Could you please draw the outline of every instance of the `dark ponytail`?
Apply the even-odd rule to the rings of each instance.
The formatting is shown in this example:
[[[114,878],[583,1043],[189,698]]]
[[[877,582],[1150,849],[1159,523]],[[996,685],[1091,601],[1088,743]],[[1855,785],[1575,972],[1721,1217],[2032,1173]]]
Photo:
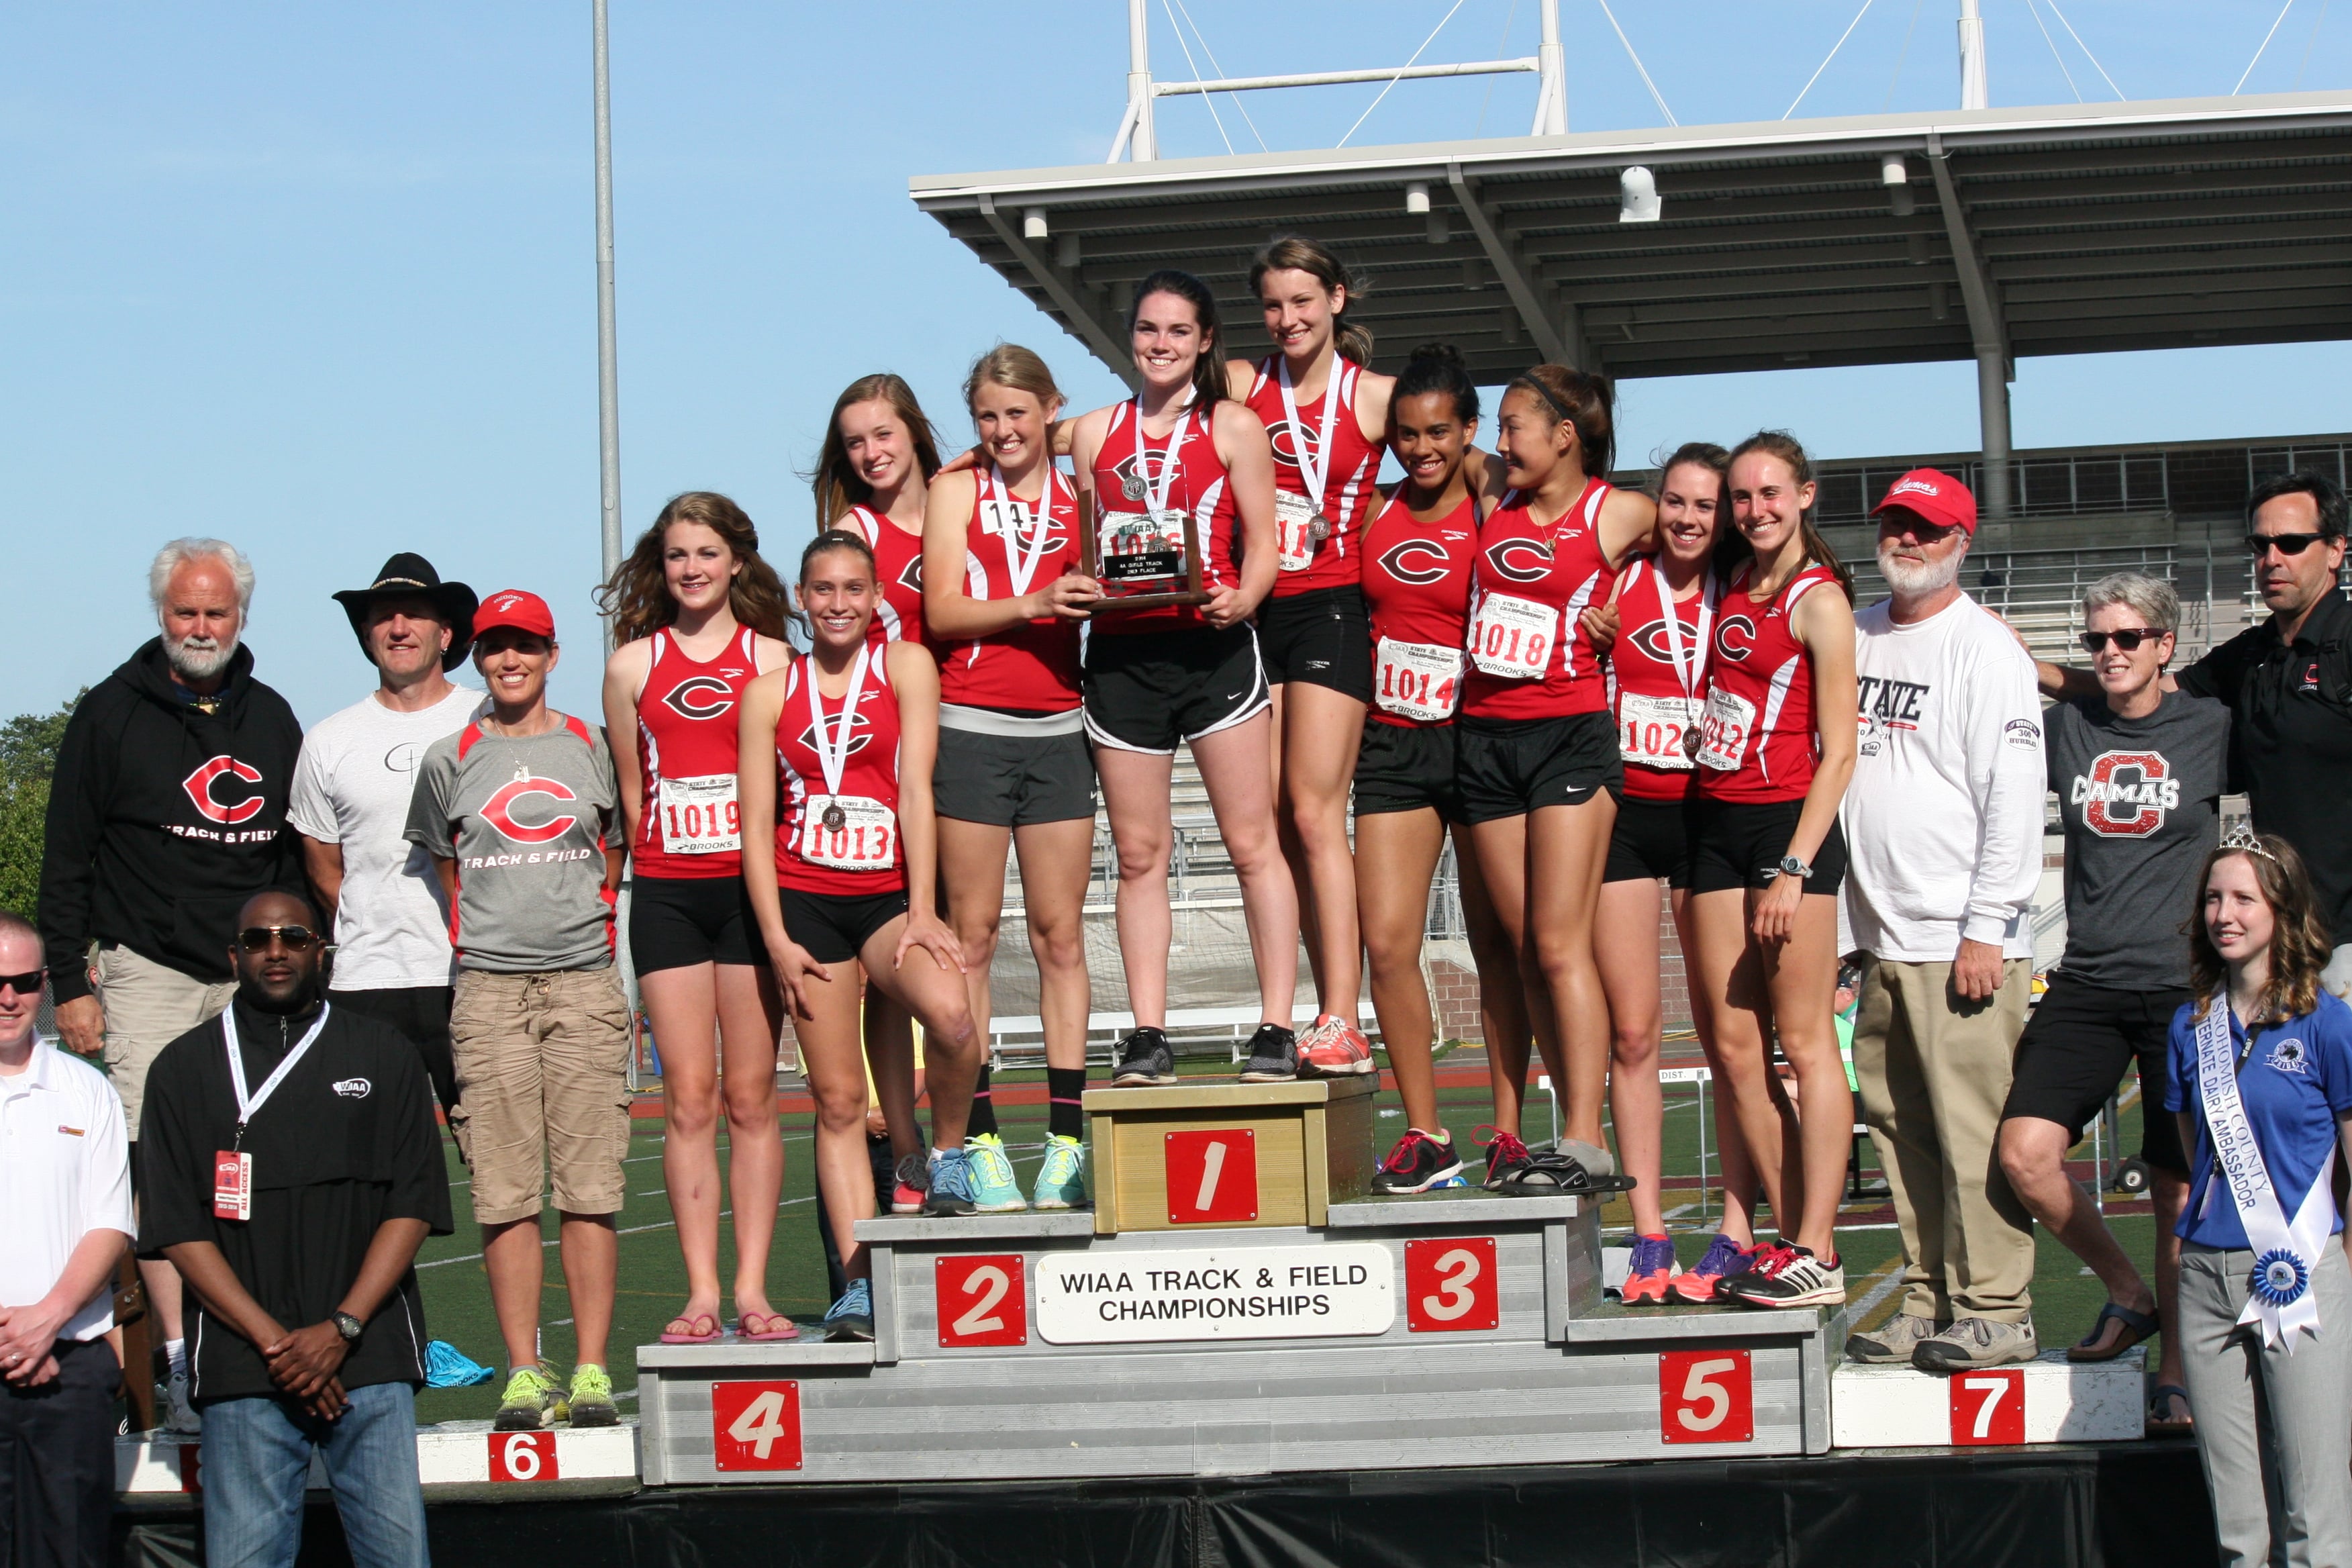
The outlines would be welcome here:
[[[1194,395],[1192,405],[1208,418],[1215,402],[1228,395],[1222,328],[1213,294],[1199,278],[1180,268],[1158,268],[1145,276],[1135,287],[1128,314],[1128,325],[1131,334],[1139,320],[1142,302],[1153,294],[1166,293],[1186,300],[1192,307],[1202,332],[1202,342],[1192,379]]]
[[[1571,425],[1581,448],[1583,468],[1589,478],[1608,479],[1613,458],[1613,384],[1606,375],[1546,363],[1530,368],[1511,382],[1505,391],[1526,391],[1550,411],[1556,420]]]
[[[1412,352],[1391,391],[1391,410],[1404,397],[1443,393],[1451,396],[1457,423],[1466,426],[1479,416],[1480,407],[1477,388],[1461,352],[1452,342],[1433,342],[1416,346]]]
[[[1374,336],[1369,328],[1348,320],[1348,310],[1367,287],[1352,274],[1334,253],[1318,242],[1299,235],[1278,236],[1255,253],[1248,277],[1252,294],[1260,294],[1264,275],[1274,270],[1300,270],[1315,278],[1328,293],[1344,289],[1349,301],[1333,315],[1333,340],[1337,353],[1360,365],[1369,365],[1373,353]]]

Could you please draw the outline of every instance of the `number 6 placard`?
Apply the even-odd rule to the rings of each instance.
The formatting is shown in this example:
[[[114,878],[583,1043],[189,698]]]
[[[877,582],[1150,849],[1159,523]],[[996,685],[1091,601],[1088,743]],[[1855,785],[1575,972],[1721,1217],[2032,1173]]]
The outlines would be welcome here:
[[[1752,1373],[1748,1351],[1742,1349],[1708,1349],[1700,1351],[1663,1352],[1660,1356],[1661,1438],[1666,1444],[1717,1444],[1753,1441]]]
[[[943,1347],[1020,1346],[1027,1342],[1027,1306],[1023,1258],[1019,1255],[943,1256],[936,1260],[935,1282],[939,1342]]]

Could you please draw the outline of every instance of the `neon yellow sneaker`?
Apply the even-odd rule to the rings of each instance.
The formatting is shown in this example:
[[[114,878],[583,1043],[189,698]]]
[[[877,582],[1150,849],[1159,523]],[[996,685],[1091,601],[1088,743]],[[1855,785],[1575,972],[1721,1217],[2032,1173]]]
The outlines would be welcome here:
[[[494,1429],[500,1432],[532,1431],[552,1426],[569,1417],[570,1407],[562,1386],[536,1364],[514,1368],[494,1422]]]
[[[581,1363],[575,1368],[569,1393],[569,1424],[575,1428],[607,1427],[617,1426],[619,1418],[609,1374],[604,1367],[591,1363]]]

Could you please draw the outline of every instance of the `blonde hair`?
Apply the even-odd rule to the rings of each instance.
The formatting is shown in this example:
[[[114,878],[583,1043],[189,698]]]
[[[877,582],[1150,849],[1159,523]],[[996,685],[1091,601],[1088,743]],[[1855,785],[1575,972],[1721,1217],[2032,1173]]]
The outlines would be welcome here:
[[[974,360],[961,389],[968,411],[974,409],[978,391],[984,385],[996,385],[1029,394],[1046,405],[1066,402],[1049,368],[1040,355],[1022,345],[1001,342]]]

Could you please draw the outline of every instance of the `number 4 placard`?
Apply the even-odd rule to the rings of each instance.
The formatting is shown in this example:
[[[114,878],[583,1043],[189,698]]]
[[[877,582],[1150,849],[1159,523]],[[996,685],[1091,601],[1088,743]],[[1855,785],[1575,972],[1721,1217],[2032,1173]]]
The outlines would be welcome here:
[[[1019,1346],[1027,1343],[1026,1302],[1023,1258],[1019,1255],[985,1255],[939,1258],[935,1274],[939,1342],[944,1347]]]
[[[714,1465],[719,1471],[798,1470],[803,1465],[800,1400],[797,1381],[714,1382],[711,1386]]]
[[[1666,1444],[1718,1444],[1753,1441],[1752,1378],[1749,1352],[1743,1349],[1709,1349],[1697,1351],[1663,1352],[1660,1356],[1661,1438]]]

